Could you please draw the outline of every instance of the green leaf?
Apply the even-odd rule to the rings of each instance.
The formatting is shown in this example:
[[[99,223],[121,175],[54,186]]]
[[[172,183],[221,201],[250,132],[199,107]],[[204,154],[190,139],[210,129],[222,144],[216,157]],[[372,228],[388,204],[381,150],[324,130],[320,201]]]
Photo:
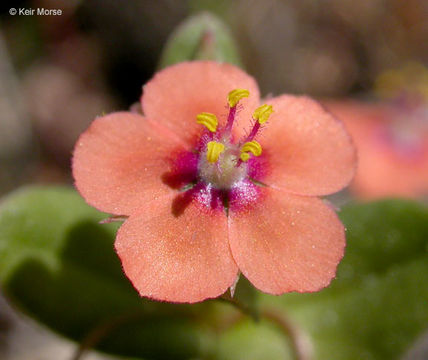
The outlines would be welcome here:
[[[176,305],[153,302],[140,298],[122,273],[112,246],[118,224],[98,225],[99,221],[107,216],[87,206],[74,190],[67,188],[46,188],[32,187],[15,192],[3,201],[0,208],[0,283],[8,298],[30,315],[62,334],[78,341],[96,333],[106,331],[97,348],[111,353],[147,359],[258,359],[262,357],[270,359],[293,359],[289,340],[280,330],[279,325],[264,319],[254,323],[229,305],[215,305],[214,301],[196,305]],[[348,245],[345,257],[338,269],[338,275],[330,287],[318,293],[308,294],[291,294],[279,297],[255,293],[243,278],[238,284],[234,299],[242,303],[253,314],[260,303],[301,330],[312,344],[315,360],[398,359],[428,326],[428,209],[421,204],[402,200],[388,200],[375,203],[349,205],[341,211],[340,216],[346,225]]]
[[[398,359],[428,326],[428,212],[424,205],[404,200],[385,200],[374,203],[349,205],[341,211],[340,216],[347,228],[347,247],[345,257],[339,266],[337,278],[330,287],[318,293],[308,294],[291,294],[277,298],[263,296],[264,303],[278,307],[309,336],[314,348],[314,359],[345,360],[368,359],[366,360]]]
[[[12,193],[2,203],[0,209],[0,283],[7,297],[27,313],[60,333],[78,341],[90,337],[98,332],[105,334],[97,348],[112,353],[151,359],[183,359],[196,358],[212,351],[212,332],[209,324],[199,314],[210,314],[212,303],[201,304],[196,306],[167,304],[141,299],[122,273],[120,263],[112,247],[118,224],[100,225],[99,221],[107,216],[88,206],[75,191],[69,188],[54,188],[32,187]]]
[[[281,335],[272,323],[265,321],[255,323],[247,319],[242,319],[228,329],[223,332],[219,339],[219,344],[218,348],[217,359],[226,360],[255,360],[266,359],[270,360],[275,359],[292,359],[292,353],[289,348],[287,338]]]
[[[180,62],[194,60],[212,60],[222,62],[227,62],[241,67],[241,64],[236,46],[228,28],[220,19],[209,13],[201,13],[189,18],[179,25],[171,35],[165,46],[160,62],[160,69]]]
[[[190,13],[198,13],[204,11],[208,11],[223,19],[227,17],[231,13],[235,15],[231,9],[233,9],[233,4],[231,4],[230,0],[187,0],[188,9]]]

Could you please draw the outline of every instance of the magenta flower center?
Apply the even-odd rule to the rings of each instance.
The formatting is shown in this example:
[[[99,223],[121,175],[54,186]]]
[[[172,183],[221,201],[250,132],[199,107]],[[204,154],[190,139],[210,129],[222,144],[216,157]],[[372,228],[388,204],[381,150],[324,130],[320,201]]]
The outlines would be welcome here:
[[[254,139],[262,126],[268,119],[273,110],[271,105],[263,105],[256,109],[253,115],[254,124],[248,136],[235,140],[232,135],[238,104],[241,99],[249,96],[249,91],[242,89],[237,89],[230,92],[228,97],[229,113],[226,125],[220,128],[216,115],[206,112],[197,115],[197,122],[206,127],[206,131],[201,136],[194,152],[188,153],[177,158],[175,166],[177,170],[175,176],[182,180],[180,184],[185,197],[195,199],[206,207],[215,208],[227,208],[231,202],[239,207],[256,200],[259,194],[260,178],[266,166],[262,153],[261,145]]]
[[[230,136],[225,136],[220,139],[218,143],[224,145],[224,150],[218,157],[217,161],[215,163],[208,161],[208,148],[200,154],[198,162],[198,173],[201,180],[206,184],[210,184],[215,188],[225,190],[231,189],[235,185],[245,179],[248,175],[248,166],[246,163],[242,162],[238,165],[240,158],[239,144],[235,144],[231,141]]]

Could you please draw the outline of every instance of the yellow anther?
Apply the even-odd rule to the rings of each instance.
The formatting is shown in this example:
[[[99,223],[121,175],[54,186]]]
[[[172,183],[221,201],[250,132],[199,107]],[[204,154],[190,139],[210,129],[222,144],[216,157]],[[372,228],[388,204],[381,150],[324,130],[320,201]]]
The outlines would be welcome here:
[[[208,162],[213,163],[217,162],[219,157],[222,152],[224,152],[225,148],[224,144],[214,141],[210,141],[207,145],[207,158]]]
[[[250,157],[250,155],[248,153],[244,152],[242,152],[240,156],[240,159],[244,162],[248,161]]]
[[[242,98],[250,96],[249,95],[249,91],[245,89],[236,89],[229,92],[228,97],[228,101],[229,105],[231,108],[236,106],[237,104]]]
[[[256,109],[253,114],[253,118],[259,122],[260,124],[264,124],[269,118],[270,116],[273,112],[273,107],[270,105],[264,104]]]
[[[257,141],[253,140],[254,141],[247,142],[242,146],[241,151],[242,152],[250,152],[254,155],[256,156],[260,156],[262,152],[262,148],[260,144]]]
[[[196,116],[197,120],[197,123],[200,124],[204,125],[208,130],[212,132],[216,132],[218,123],[218,119],[217,118],[214,114],[205,112],[202,112]]]
[[[260,156],[262,152],[262,148],[260,144],[256,141],[254,140],[244,144],[241,149],[241,153],[240,157],[243,162],[247,161],[250,157],[249,152],[250,152],[255,156]]]

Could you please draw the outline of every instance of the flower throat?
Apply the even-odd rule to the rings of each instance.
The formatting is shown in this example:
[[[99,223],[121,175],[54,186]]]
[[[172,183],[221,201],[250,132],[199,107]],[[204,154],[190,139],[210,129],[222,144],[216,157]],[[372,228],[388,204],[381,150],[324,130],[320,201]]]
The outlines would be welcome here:
[[[205,112],[198,114],[196,118],[198,123],[206,127],[208,131],[207,139],[203,146],[198,162],[198,173],[201,180],[208,185],[221,190],[228,190],[248,176],[249,169],[248,168],[251,157],[259,157],[262,153],[262,146],[254,139],[263,124],[266,123],[273,111],[272,106],[265,104],[257,108],[253,113],[254,125],[247,137],[235,143],[232,138],[232,130],[235,120],[238,105],[241,99],[249,96],[249,91],[245,89],[234,89],[228,95],[229,112],[226,125],[222,128],[218,129],[218,120],[215,114]]]

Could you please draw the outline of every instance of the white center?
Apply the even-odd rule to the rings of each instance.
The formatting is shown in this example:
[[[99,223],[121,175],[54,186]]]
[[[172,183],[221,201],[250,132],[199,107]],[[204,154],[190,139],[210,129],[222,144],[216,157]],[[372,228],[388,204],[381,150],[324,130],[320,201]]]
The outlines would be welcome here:
[[[205,152],[201,154],[198,165],[199,175],[204,182],[210,184],[214,187],[220,189],[230,189],[233,185],[246,177],[247,173],[247,164],[243,161],[238,168],[237,165],[239,158],[240,152],[238,147],[229,143],[224,143],[225,147],[225,151],[221,153],[217,162],[213,163],[208,162]]]

